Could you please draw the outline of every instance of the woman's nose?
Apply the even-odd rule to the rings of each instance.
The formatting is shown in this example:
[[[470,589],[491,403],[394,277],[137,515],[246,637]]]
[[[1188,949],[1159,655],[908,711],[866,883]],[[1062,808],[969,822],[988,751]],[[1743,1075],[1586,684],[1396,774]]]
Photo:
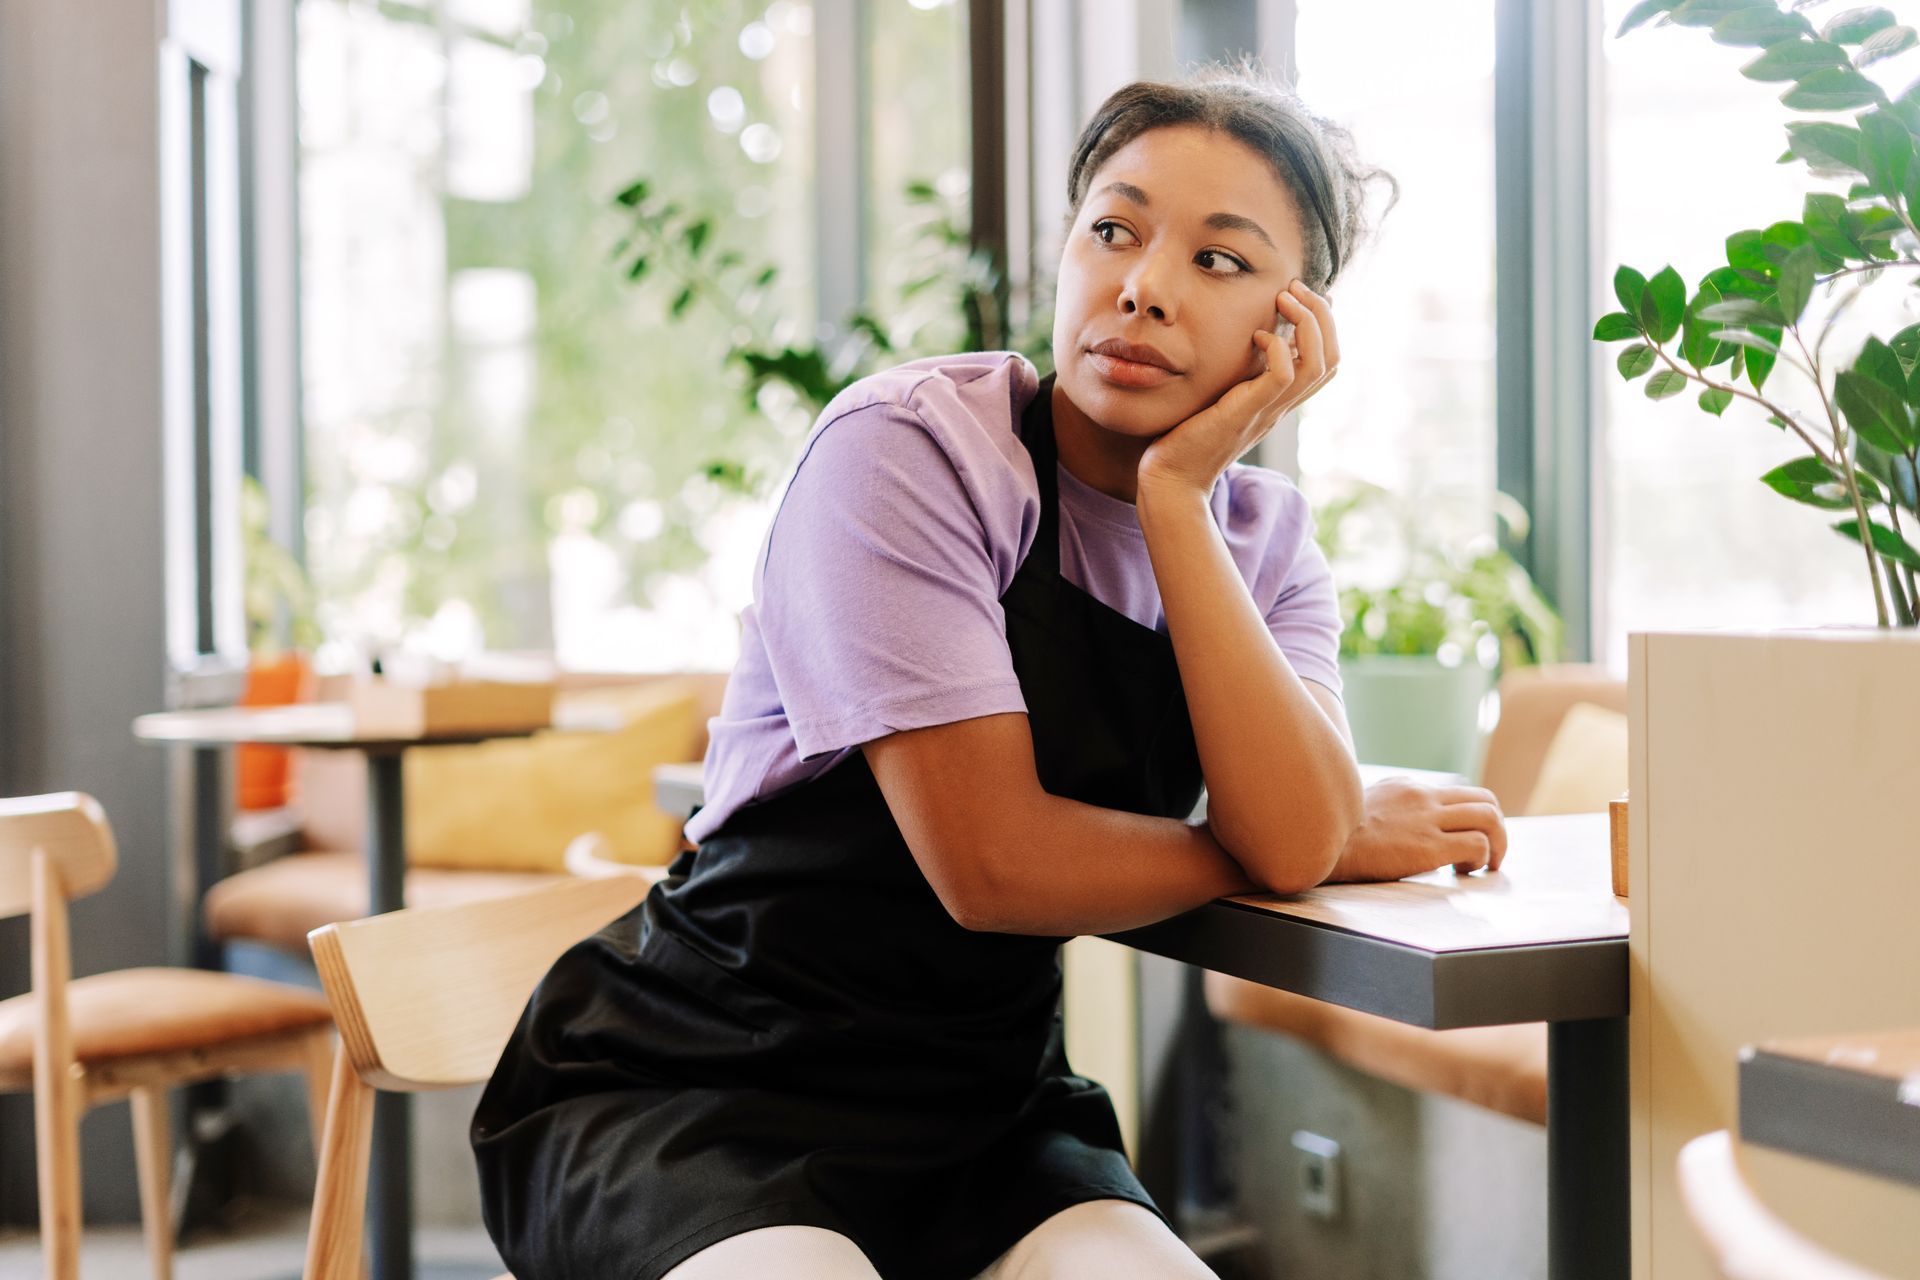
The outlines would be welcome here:
[[[1126,315],[1144,314],[1151,319],[1164,323],[1172,320],[1177,311],[1174,293],[1158,255],[1145,254],[1123,282],[1118,301],[1120,311]]]

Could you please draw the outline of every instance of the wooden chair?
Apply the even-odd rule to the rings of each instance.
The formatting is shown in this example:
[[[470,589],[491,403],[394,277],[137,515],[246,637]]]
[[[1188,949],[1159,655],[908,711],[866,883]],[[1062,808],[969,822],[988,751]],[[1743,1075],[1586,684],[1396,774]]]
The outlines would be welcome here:
[[[308,941],[342,1035],[333,1068],[305,1271],[305,1280],[354,1280],[360,1271],[374,1092],[379,1089],[413,1092],[455,1087],[487,1080],[534,986],[564,950],[639,904],[654,878],[625,874],[567,880],[522,894],[443,907],[414,908],[315,929]]]
[[[171,1275],[172,1234],[169,1216],[169,1118],[166,1090],[195,1081],[254,1073],[305,1072],[317,1137],[333,1037],[328,1006],[319,995],[290,986],[222,973],[162,968],[129,969],[70,980],[67,903],[105,887],[117,869],[116,847],[106,816],[92,797],[71,792],[0,800],[0,918],[31,913],[32,991],[0,1003],[0,1091],[34,1093],[41,1236],[47,1280],[74,1280],[78,1273],[81,1209],[78,1131],[82,1114],[90,1107],[125,1097],[131,1101],[143,1224],[155,1276],[165,1280]]]
[[[1545,1125],[1547,1052],[1544,1023],[1431,1031],[1220,974],[1207,973],[1204,986],[1210,1011],[1218,1018],[1289,1035],[1350,1066],[1411,1089],[1449,1095],[1536,1125]],[[1624,713],[1627,686],[1597,666],[1567,664],[1517,671],[1500,681],[1501,717],[1490,738],[1482,768],[1482,785],[1493,791],[1508,815],[1525,814],[1550,743],[1572,707],[1583,702]]]
[[[1725,1280],[1884,1280],[1878,1275],[1825,1251],[1780,1222],[1756,1197],[1740,1171],[1731,1134],[1722,1129],[1693,1139],[1682,1148],[1676,1163],[1681,1191],[1688,1215],[1712,1257],[1717,1274]]]

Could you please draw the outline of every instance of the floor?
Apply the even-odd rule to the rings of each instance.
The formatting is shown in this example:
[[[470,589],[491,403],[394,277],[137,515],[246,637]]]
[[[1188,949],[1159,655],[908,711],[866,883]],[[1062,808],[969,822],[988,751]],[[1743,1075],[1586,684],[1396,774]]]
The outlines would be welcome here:
[[[260,1205],[237,1211],[227,1226],[219,1231],[203,1230],[181,1243],[176,1253],[174,1280],[298,1280],[303,1262],[307,1220],[304,1206]],[[417,1230],[416,1280],[490,1280],[503,1270],[484,1232],[477,1229],[423,1227]],[[151,1275],[138,1225],[89,1228],[83,1238],[80,1280],[142,1280]],[[37,1233],[14,1229],[0,1230],[0,1280],[38,1280],[42,1272]]]

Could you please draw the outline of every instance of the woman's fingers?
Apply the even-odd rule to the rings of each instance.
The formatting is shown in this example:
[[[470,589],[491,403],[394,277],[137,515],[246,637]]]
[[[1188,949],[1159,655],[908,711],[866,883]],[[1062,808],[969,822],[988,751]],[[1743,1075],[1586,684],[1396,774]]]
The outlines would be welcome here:
[[[1496,805],[1488,803],[1461,803],[1444,805],[1440,810],[1438,819],[1441,830],[1452,833],[1473,832],[1483,837],[1488,845],[1489,853],[1486,864],[1490,870],[1497,870],[1505,855],[1507,844],[1507,833],[1501,813]]]
[[[1307,309],[1315,318],[1321,342],[1325,371],[1329,375],[1337,369],[1340,359],[1337,330],[1330,304],[1324,297],[1315,293],[1302,283],[1296,282],[1293,288],[1295,294]]]
[[[1459,874],[1468,874],[1488,866],[1491,856],[1491,846],[1485,833],[1477,830],[1450,833],[1442,837],[1445,855],[1449,858],[1454,871]]]
[[[1315,388],[1326,374],[1325,344],[1319,317],[1306,301],[1309,291],[1297,281],[1277,296],[1277,306],[1282,316],[1294,326],[1294,343],[1301,357],[1297,373],[1304,388]]]

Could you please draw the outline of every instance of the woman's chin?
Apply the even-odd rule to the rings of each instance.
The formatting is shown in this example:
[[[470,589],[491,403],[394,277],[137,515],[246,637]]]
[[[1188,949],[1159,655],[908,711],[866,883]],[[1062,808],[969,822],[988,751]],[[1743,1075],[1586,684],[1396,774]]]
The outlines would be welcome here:
[[[1154,388],[1135,388],[1115,385],[1096,376],[1083,376],[1062,382],[1067,396],[1091,422],[1108,431],[1149,440],[1164,434],[1195,412],[1184,403],[1191,398],[1190,389],[1181,386],[1179,380]]]

